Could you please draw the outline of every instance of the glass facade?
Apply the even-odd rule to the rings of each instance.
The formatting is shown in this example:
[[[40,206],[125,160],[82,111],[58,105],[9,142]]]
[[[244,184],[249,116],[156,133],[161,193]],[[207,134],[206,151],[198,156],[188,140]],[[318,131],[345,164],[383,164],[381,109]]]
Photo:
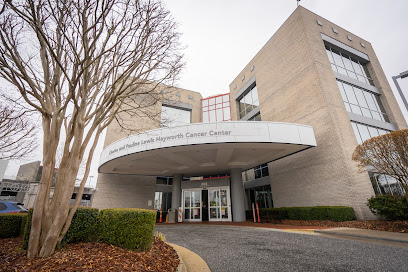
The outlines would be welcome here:
[[[372,93],[362,88],[357,87],[345,82],[337,80],[337,82],[340,91],[347,111],[367,117],[387,122],[389,122],[389,119],[380,98],[380,95]]]
[[[256,203],[258,203],[259,208],[273,208],[273,203],[271,189],[270,185],[264,185],[266,186],[261,186],[248,189],[246,191],[248,202],[248,208],[252,210],[252,204],[253,202],[256,206]]]
[[[348,54],[333,48],[326,44],[326,51],[330,61],[333,70],[349,77],[374,86],[374,83],[371,77],[365,64],[361,63],[357,58],[352,57]]]
[[[185,125],[191,123],[191,111],[186,109],[177,108],[165,105],[162,105],[161,118],[161,127],[175,127]]]
[[[405,195],[405,191],[398,181],[394,178],[388,175],[375,173],[370,172],[369,174],[376,195],[380,195],[389,194],[397,196],[401,196]]]
[[[224,94],[207,98],[201,100],[202,113],[202,117],[203,123],[227,121],[231,121],[231,111],[230,107],[229,92],[228,94]]]
[[[158,210],[162,209],[162,211],[168,211],[171,207],[171,201],[172,193],[170,192],[155,192],[154,206],[155,210]]]
[[[239,118],[242,118],[249,113],[255,108],[259,106],[259,101],[258,97],[257,88],[255,84],[238,102],[239,102]]]
[[[360,144],[369,139],[373,137],[376,137],[390,132],[389,130],[385,130],[380,128],[378,128],[364,124],[357,123],[355,122],[351,122],[358,144]]]

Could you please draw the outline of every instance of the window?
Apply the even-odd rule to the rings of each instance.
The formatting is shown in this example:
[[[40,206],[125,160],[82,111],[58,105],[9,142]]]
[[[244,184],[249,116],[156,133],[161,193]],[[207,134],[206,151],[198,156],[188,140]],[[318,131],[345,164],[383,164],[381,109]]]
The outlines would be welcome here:
[[[191,111],[189,110],[162,105],[161,120],[161,127],[175,127],[180,126],[191,123]]]
[[[157,177],[156,180],[156,184],[163,185],[172,185],[173,177]]]
[[[249,119],[247,120],[250,121],[262,121],[261,118],[260,113],[257,114]]]
[[[330,61],[333,71],[335,71],[352,78],[371,85],[374,86],[374,83],[371,77],[365,64],[361,63],[357,58],[352,57],[348,54],[335,49],[330,47],[331,46],[326,45],[326,51]]]
[[[202,117],[203,123],[227,121],[231,121],[231,111],[230,107],[229,92],[228,94],[224,94],[216,96],[206,98],[201,100],[202,108]]]
[[[162,209],[162,211],[168,211],[171,207],[171,201],[172,193],[170,192],[155,192],[154,208],[155,210],[159,210]]]
[[[347,111],[367,117],[387,122],[389,122],[389,118],[381,101],[380,95],[372,93],[368,90],[357,87],[345,82],[337,80],[337,82]]]
[[[401,196],[405,195],[405,191],[398,181],[394,178],[388,175],[369,172],[370,178],[376,195],[380,195],[389,194],[397,196]]]
[[[259,106],[259,101],[258,97],[257,88],[255,84],[243,97],[239,99],[239,117],[242,118],[249,113],[254,109]]]
[[[264,164],[263,164],[247,170],[243,172],[244,176],[244,181],[248,181],[264,177],[269,176],[269,172],[267,163],[266,163]]]
[[[354,122],[351,122],[358,144],[360,144],[369,139],[373,137],[376,137],[391,132],[388,130],[386,130],[367,125]]]
[[[271,189],[270,185],[264,185],[266,186],[261,186],[248,189],[245,190],[247,195],[249,209],[252,209],[252,203],[258,203],[259,208],[273,208],[273,203]]]

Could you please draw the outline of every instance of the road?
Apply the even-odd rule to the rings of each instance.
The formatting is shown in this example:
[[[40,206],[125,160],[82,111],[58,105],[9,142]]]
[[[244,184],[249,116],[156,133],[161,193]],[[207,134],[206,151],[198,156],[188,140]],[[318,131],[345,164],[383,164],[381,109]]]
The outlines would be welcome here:
[[[227,226],[212,226],[196,224],[173,224],[157,226],[155,231],[159,231],[166,235],[166,241],[188,248],[201,256],[207,262],[212,272],[263,271],[387,271],[408,271],[408,247],[397,246],[335,238],[323,236],[288,232],[271,229]]]

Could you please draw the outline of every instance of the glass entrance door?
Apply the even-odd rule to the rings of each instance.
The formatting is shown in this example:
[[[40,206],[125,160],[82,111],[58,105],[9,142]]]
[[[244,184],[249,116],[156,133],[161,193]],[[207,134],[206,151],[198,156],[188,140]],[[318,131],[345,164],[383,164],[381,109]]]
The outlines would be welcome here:
[[[189,221],[201,221],[201,191],[200,189],[198,190],[183,190],[184,220]]]
[[[209,198],[208,196],[209,208],[209,220],[212,221],[231,221],[231,213],[230,204],[229,189],[227,186],[226,188],[222,188],[210,189],[208,191]]]

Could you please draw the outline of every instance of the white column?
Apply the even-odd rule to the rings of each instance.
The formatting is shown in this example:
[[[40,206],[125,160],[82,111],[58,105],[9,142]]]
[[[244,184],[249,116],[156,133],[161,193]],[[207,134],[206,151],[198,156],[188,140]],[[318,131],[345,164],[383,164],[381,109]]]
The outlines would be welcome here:
[[[234,222],[241,222],[246,221],[245,206],[245,199],[244,194],[245,192],[242,177],[242,170],[240,169],[231,169],[230,173],[231,175],[231,191],[232,217]]]
[[[172,191],[172,201],[171,208],[176,211],[176,215],[178,210],[178,209],[181,205],[181,182],[183,178],[183,175],[181,174],[176,174],[173,176]]]

